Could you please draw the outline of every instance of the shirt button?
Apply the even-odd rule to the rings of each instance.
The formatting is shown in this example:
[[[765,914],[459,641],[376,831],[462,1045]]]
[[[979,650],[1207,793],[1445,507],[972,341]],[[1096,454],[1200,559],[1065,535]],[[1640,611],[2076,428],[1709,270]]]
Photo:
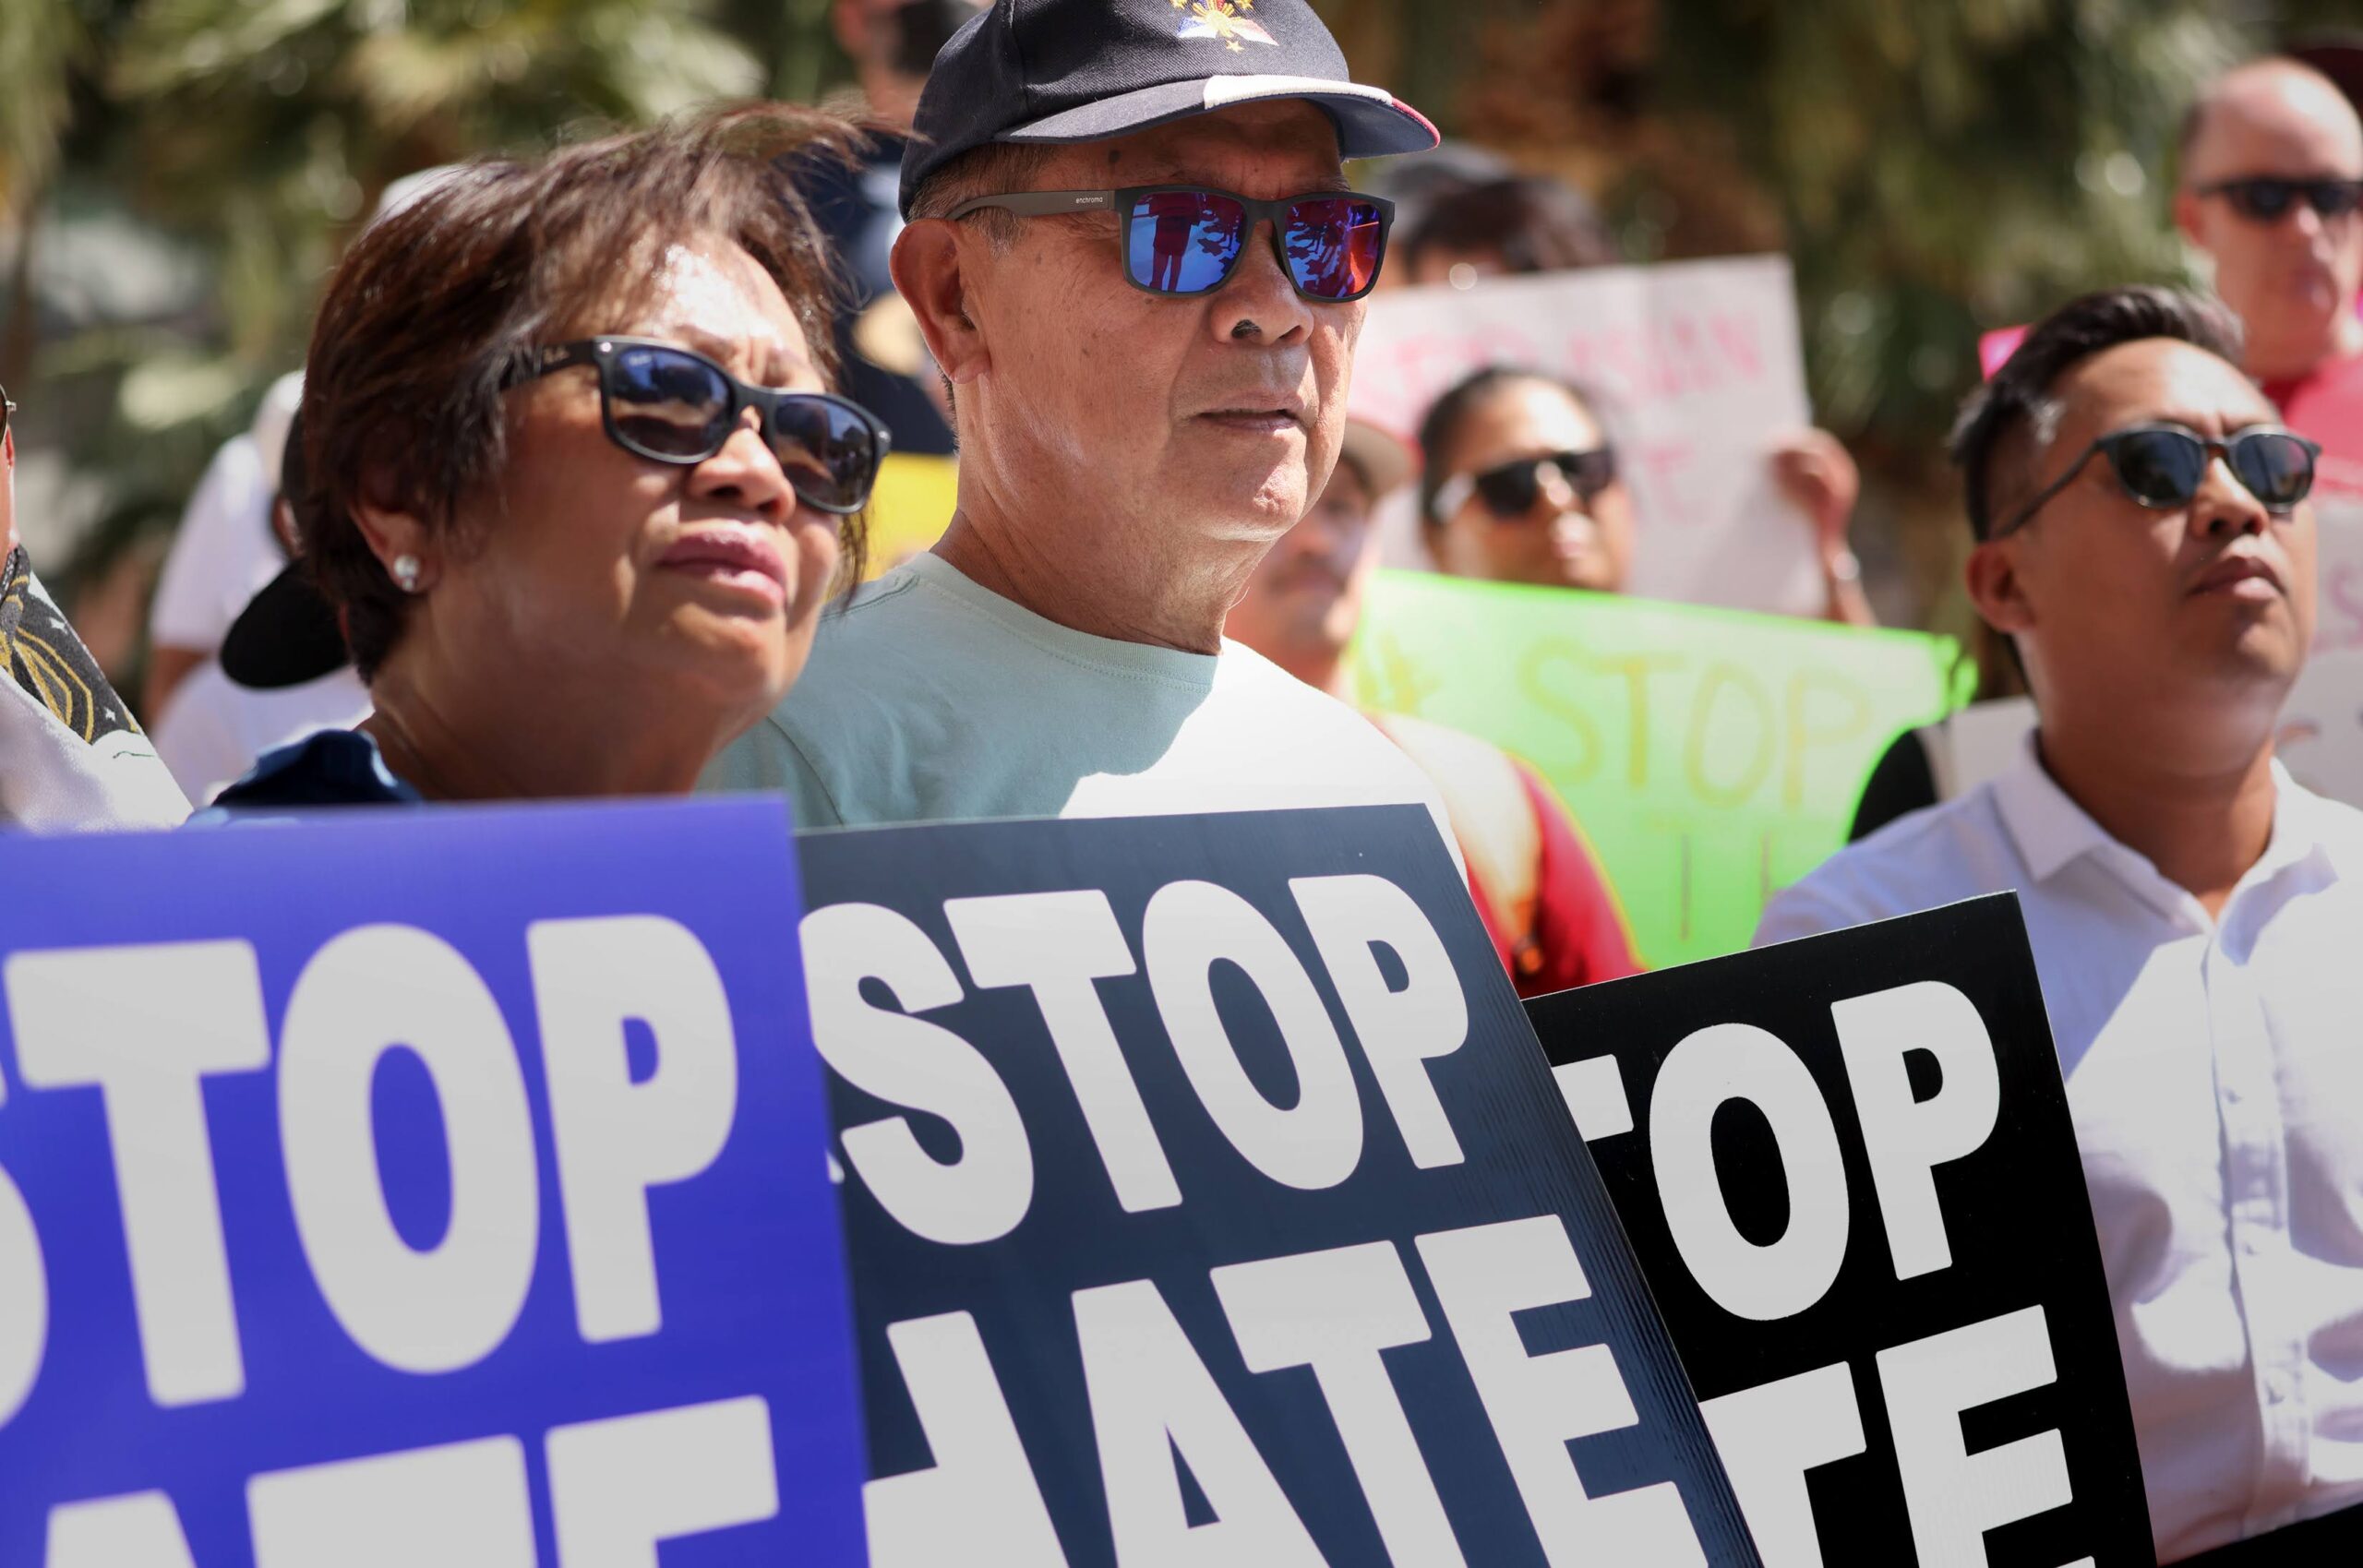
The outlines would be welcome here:
[[[2288,1400],[2291,1392],[2290,1380],[2285,1373],[2277,1371],[2269,1374],[2266,1380],[2266,1391],[2269,1401],[2274,1404],[2279,1404]]]

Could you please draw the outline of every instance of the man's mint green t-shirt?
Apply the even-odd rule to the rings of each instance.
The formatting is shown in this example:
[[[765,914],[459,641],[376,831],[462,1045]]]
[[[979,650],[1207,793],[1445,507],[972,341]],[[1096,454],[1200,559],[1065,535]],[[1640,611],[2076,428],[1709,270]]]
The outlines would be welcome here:
[[[1153,815],[1323,806],[1410,803],[1426,807],[1452,847],[1442,805],[1427,777],[1375,727],[1346,705],[1298,681],[1253,651],[1227,640],[1214,656],[1091,636],[1050,621],[977,584],[938,557],[920,554],[858,592],[845,610],[825,614],[806,671],[780,707],[726,750],[702,781],[707,789],[788,789],[798,827],[1030,817]]]

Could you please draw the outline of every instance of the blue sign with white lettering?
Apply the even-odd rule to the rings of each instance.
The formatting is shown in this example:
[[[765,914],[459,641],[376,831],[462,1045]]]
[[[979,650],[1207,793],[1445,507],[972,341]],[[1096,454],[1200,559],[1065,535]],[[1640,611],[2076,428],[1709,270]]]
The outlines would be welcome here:
[[[764,1563],[860,1564],[861,1432],[841,1241],[795,939],[799,908],[790,838],[775,800],[657,806],[391,812],[150,837],[7,842],[0,959],[0,1562],[61,1568],[601,1567]]]

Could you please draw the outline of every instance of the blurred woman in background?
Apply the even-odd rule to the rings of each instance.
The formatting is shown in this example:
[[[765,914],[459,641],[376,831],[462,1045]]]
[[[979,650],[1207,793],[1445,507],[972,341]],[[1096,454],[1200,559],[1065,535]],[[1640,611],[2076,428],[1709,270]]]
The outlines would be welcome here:
[[[842,146],[842,126],[823,115],[767,105],[565,149],[537,161],[472,165],[358,239],[333,276],[307,357],[302,414],[304,494],[291,498],[303,549],[297,567],[256,600],[235,632],[271,678],[301,681],[348,649],[374,707],[356,731],[326,731],[269,756],[217,801],[229,810],[329,804],[687,793],[708,760],[778,702],[803,666],[823,602],[859,570],[861,511],[888,442],[884,429],[861,407],[832,394],[831,271],[824,245],[787,172],[798,155]],[[314,591],[325,599],[344,648],[323,647]]]
[[[1438,397],[1422,420],[1419,439],[1423,459],[1418,505],[1423,537],[1439,569],[1455,576],[1616,593],[1625,591],[1634,558],[1635,528],[1632,499],[1619,474],[1617,453],[1589,398],[1565,382],[1536,372],[1491,366],[1469,377]]]
[[[1493,366],[1478,370],[1441,394],[1422,419],[1419,438],[1423,462],[1419,501],[1422,537],[1437,568],[1448,575],[1609,592],[1625,592],[1631,576],[1636,545],[1635,504],[1620,471],[1620,456],[1593,398],[1566,381],[1532,370]],[[1860,483],[1853,465],[1835,438],[1816,429],[1784,443],[1770,458],[1775,482],[1812,525],[1826,595],[1822,618],[1846,624],[1875,625],[1845,534]]]

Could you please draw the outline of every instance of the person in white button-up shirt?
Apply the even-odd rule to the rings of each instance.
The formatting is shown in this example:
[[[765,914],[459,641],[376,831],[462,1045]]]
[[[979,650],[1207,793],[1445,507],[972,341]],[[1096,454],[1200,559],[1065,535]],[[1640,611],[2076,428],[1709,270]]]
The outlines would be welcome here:
[[[1772,902],[1756,936],[1760,945],[2012,889],[2021,900],[2068,1092],[2112,1298],[2160,1562],[2264,1536],[2224,1554],[2225,1563],[2356,1562],[2363,1503],[2363,814],[2297,787],[2272,758],[2274,722],[2313,631],[2313,517],[2302,496],[2311,454],[2275,435],[2277,413],[2237,368],[2237,329],[2219,306],[2158,290],[2126,289],[2076,302],[2039,326],[1970,406],[1955,438],[1977,541],[1966,574],[1978,611],[2019,649],[2041,713],[2038,730],[2004,774],[1957,800],[1908,817],[1846,850]],[[2108,440],[2161,423],[2193,436]]]

